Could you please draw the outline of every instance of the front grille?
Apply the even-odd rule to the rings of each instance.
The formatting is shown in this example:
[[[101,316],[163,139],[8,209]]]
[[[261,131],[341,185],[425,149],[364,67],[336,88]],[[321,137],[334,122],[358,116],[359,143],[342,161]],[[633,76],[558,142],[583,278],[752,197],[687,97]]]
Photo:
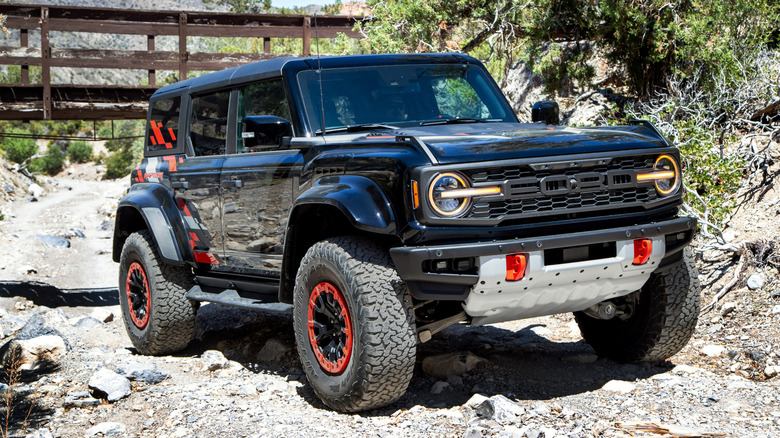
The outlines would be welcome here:
[[[652,202],[659,198],[654,185],[637,185],[635,173],[652,169],[656,155],[643,156],[619,157],[594,161],[577,161],[542,164],[526,164],[514,166],[498,166],[486,169],[476,169],[466,172],[473,183],[502,184],[503,199],[476,199],[467,217],[477,219],[507,219],[523,217],[574,213],[599,209],[609,210],[634,206]]]

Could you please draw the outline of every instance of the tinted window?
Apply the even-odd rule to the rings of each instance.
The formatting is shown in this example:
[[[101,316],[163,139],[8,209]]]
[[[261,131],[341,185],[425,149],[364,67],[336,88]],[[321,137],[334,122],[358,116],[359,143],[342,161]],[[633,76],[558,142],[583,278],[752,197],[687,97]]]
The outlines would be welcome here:
[[[253,116],[270,115],[280,117],[290,121],[290,111],[282,80],[274,80],[252,84],[242,87],[239,91],[239,97],[237,137],[237,153],[254,152],[260,148],[248,148],[244,147],[242,136],[243,118],[247,116]]]
[[[326,130],[338,131],[348,125],[377,123],[398,126],[413,126],[444,119],[459,118],[474,118],[489,122],[512,122],[517,120],[500,92],[495,88],[484,70],[476,66],[463,64],[409,64],[400,65],[324,69],[320,71],[308,70],[298,73],[298,82],[311,129],[317,134],[324,124]]]
[[[177,140],[180,103],[181,99],[177,97],[170,99],[164,99],[156,101],[151,104],[151,111],[150,120],[147,127],[147,150],[151,152],[176,148]]]
[[[193,97],[192,102],[192,114],[190,122],[190,139],[196,156],[220,155],[225,153],[225,141],[227,133],[227,124],[230,92],[219,92],[217,93]]]

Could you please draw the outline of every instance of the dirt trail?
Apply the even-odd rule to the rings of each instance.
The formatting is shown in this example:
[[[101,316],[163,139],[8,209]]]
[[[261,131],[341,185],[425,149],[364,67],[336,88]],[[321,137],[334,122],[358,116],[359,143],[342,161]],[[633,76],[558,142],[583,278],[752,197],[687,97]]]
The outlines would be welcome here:
[[[111,259],[113,217],[109,217],[128,184],[126,180],[104,181],[81,180],[63,177],[55,179],[46,194],[33,203],[24,198],[15,200],[4,207],[6,219],[0,222],[0,238],[3,242],[4,255],[0,260],[0,280],[42,282],[64,289],[116,287],[117,266]],[[43,242],[36,236],[54,236],[69,239],[71,248],[54,247]]]

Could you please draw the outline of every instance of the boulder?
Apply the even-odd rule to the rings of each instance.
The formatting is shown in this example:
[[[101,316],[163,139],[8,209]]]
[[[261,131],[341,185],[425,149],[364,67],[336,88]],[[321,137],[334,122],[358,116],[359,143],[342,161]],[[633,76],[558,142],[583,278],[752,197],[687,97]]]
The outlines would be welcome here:
[[[51,235],[46,235],[38,234],[34,236],[38,240],[48,246],[58,248],[70,248],[71,244],[69,239]]]
[[[2,363],[5,368],[19,368],[27,370],[38,369],[42,367],[50,367],[58,365],[68,350],[64,341],[60,336],[54,335],[44,335],[30,339],[12,339],[3,349]]]
[[[116,373],[106,368],[102,368],[89,379],[88,385],[94,397],[107,400],[113,402],[128,396],[131,394],[131,385],[129,380],[123,376]]]
[[[478,417],[493,420],[501,424],[510,424],[517,421],[517,417],[525,414],[525,409],[521,406],[502,395],[495,395],[479,404],[475,410]]]
[[[89,437],[90,436],[118,436],[124,434],[126,428],[123,424],[115,422],[104,422],[96,425],[86,430],[85,435]]]
[[[617,380],[611,380],[605,384],[601,390],[623,394],[628,394],[636,389],[636,385],[632,382]]]
[[[227,364],[228,361],[225,357],[220,351],[213,350],[209,350],[204,352],[201,356],[201,363],[204,370],[215,371],[224,368]]]
[[[153,365],[137,363],[131,363],[120,366],[115,371],[130,380],[153,384],[159,383],[170,377],[170,375]]]
[[[432,376],[445,381],[451,376],[460,376],[472,370],[479,364],[483,362],[487,362],[487,360],[479,357],[469,352],[455,352],[429,356],[423,359],[422,368],[425,373]]]
[[[42,197],[46,194],[44,189],[36,183],[32,183],[34,184],[29,185],[27,189],[28,193],[32,196],[38,198]]]
[[[749,289],[754,290],[763,288],[766,282],[766,279],[763,273],[755,273],[750,276],[747,281],[747,285]]]
[[[262,348],[257,355],[257,361],[260,363],[266,363],[277,362],[281,360],[293,350],[287,345],[276,339],[269,339]]]

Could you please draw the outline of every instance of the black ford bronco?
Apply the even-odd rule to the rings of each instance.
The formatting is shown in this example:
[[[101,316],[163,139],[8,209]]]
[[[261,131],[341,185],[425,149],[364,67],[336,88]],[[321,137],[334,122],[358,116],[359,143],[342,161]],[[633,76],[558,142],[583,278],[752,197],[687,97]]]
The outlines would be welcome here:
[[[275,59],[213,73],[160,88],[150,100],[143,162],[132,174],[132,186],[118,206],[112,256],[120,265],[120,299],[127,331],[136,349],[143,354],[166,354],[185,348],[192,339],[199,301],[292,313],[299,357],[312,388],[327,406],[350,413],[392,403],[404,393],[414,372],[416,345],[457,322],[478,325],[572,311],[586,341],[601,355],[623,362],[663,361],[685,346],[697,321],[700,289],[696,269],[686,248],[696,227],[696,219],[678,216],[682,193],[680,153],[649,123],[640,120],[620,127],[574,128],[540,122],[521,124],[486,69],[472,57],[450,54]],[[557,106],[542,103],[535,117],[555,122]]]

